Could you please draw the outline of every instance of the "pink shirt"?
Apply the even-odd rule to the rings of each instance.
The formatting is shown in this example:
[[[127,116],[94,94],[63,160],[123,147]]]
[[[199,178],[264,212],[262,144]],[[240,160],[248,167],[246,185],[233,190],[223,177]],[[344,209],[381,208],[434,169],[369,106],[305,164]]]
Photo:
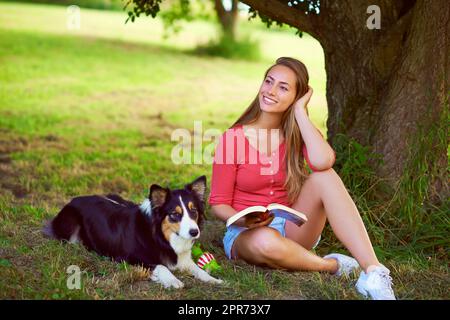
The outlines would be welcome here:
[[[279,203],[287,206],[291,206],[288,197],[287,191],[283,186],[286,179],[286,161],[284,160],[286,149],[284,140],[277,149],[272,151],[270,155],[260,152],[250,144],[244,132],[241,124],[237,126],[229,129],[222,135],[216,148],[212,169],[211,190],[209,200],[210,205],[226,204],[232,206],[236,211],[240,211],[250,206],[261,205],[265,206],[271,203]],[[309,166],[312,170],[316,171],[309,162],[306,148],[304,144],[303,150],[303,154]]]

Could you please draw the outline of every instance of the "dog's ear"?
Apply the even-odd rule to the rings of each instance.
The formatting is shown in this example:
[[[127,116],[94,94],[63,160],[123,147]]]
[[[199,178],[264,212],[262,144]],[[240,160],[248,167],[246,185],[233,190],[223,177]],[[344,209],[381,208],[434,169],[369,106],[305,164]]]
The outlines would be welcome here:
[[[189,190],[194,192],[196,195],[201,201],[202,202],[204,202],[205,198],[206,186],[206,176],[204,175],[198,178],[191,183],[186,185],[185,188]]]
[[[160,207],[165,203],[168,198],[169,194],[169,189],[165,188],[162,187],[156,184],[154,184],[150,186],[149,199],[151,203],[152,208]]]

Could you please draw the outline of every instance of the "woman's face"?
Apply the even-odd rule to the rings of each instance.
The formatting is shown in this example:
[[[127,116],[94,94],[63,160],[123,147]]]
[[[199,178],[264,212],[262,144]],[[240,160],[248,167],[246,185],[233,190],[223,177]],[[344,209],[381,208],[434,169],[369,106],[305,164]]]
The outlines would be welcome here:
[[[276,65],[270,69],[260,88],[259,95],[259,101],[261,110],[265,112],[276,113],[281,113],[287,110],[294,101],[296,94],[296,74],[289,68],[282,65]]]

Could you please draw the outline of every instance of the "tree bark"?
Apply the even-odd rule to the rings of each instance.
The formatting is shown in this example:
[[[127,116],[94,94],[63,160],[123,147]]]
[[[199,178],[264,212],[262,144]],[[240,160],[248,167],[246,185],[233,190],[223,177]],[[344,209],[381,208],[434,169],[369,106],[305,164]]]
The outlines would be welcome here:
[[[224,34],[234,40],[235,38],[235,34],[236,24],[238,12],[238,0],[232,0],[232,5],[231,10],[227,11],[223,5],[222,0],[215,0],[214,3],[216,12]]]
[[[389,178],[393,187],[397,184],[409,163],[418,155],[414,153],[418,143],[430,143],[420,139],[421,132],[428,132],[432,125],[436,125],[444,112],[445,102],[449,97],[450,69],[449,27],[450,3],[445,0],[424,1],[356,0],[321,0],[320,14],[308,14],[287,5],[287,1],[267,0],[242,0],[247,4],[271,19],[286,23],[312,35],[320,42],[324,50],[327,79],[327,98],[329,113],[327,124],[329,139],[332,143],[337,133],[343,133],[355,139],[361,144],[373,147],[373,151],[382,155],[384,164],[376,169],[381,177]],[[447,165],[447,143],[438,143],[435,138],[429,147],[430,151],[440,156],[430,159],[429,168],[440,168],[432,183],[432,196],[448,197],[449,191]],[[381,8],[381,29],[370,30],[366,23],[370,15],[366,8],[374,4]],[[294,53],[294,57],[302,58]]]
[[[427,171],[431,172],[433,167],[438,168],[437,173],[430,186],[432,197],[440,195],[443,200],[449,196],[447,164],[447,143],[439,143],[437,136],[433,136],[430,140],[422,139],[437,125],[447,133],[448,119],[442,120],[443,114],[448,108],[450,84],[450,3],[446,1],[429,1],[419,0],[411,11],[411,21],[409,27],[404,34],[401,48],[387,82],[379,93],[380,103],[376,113],[375,131],[370,138],[370,144],[374,146],[376,151],[384,155],[385,165],[379,169],[384,176],[392,175],[396,180],[402,173],[406,164],[412,161],[411,157],[418,157],[417,150],[422,142],[428,144],[426,152],[439,155],[434,159],[435,163],[428,163]]]

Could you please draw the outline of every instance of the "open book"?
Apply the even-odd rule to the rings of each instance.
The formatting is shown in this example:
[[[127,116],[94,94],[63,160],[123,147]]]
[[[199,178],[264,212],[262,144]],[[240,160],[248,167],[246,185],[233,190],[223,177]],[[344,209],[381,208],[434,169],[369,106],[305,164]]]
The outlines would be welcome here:
[[[267,213],[272,214],[276,217],[281,217],[293,222],[299,226],[307,221],[307,217],[302,213],[289,207],[275,203],[271,203],[267,207],[261,206],[255,206],[249,207],[243,210],[238,212],[227,220],[226,226],[228,227],[242,217],[249,214],[258,212],[263,213]]]

